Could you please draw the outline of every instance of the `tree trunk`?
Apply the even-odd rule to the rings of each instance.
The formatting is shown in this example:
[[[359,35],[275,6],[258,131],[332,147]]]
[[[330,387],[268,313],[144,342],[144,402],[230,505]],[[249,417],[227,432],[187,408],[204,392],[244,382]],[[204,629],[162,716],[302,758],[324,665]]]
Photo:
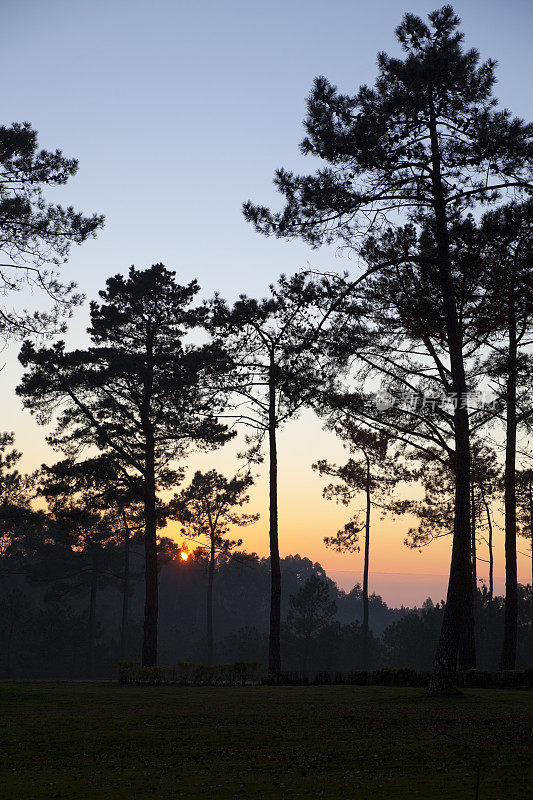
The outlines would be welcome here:
[[[458,670],[464,670],[474,668],[476,664],[476,657],[475,628],[474,623],[476,614],[477,600],[477,557],[476,534],[476,519],[477,513],[475,497],[475,488],[472,481],[471,490],[471,565],[472,585],[471,589],[472,595],[472,615],[466,614],[462,624],[461,635],[458,654]]]
[[[516,536],[516,449],[517,427],[516,399],[517,379],[517,342],[516,323],[512,300],[509,311],[509,336],[507,366],[506,408],[506,449],[504,479],[506,589],[505,601],[504,634],[500,663],[500,670],[514,670],[516,661],[518,601]]]
[[[97,583],[98,585],[98,573],[96,561],[96,555],[93,551],[92,562],[90,592],[89,615],[88,648],[88,669],[89,677],[93,680],[95,671],[95,639],[96,617]]]
[[[371,500],[370,493],[370,461],[368,455],[364,453],[367,465],[366,476],[366,505],[365,528],[364,560],[363,581],[363,623],[362,627],[363,639],[362,667],[365,671],[368,666],[368,648],[369,614],[368,582],[369,572],[369,551],[370,529]]]
[[[124,509],[121,510],[124,528],[124,554],[123,577],[122,600],[122,614],[121,627],[120,650],[120,660],[124,660],[126,655],[127,642],[128,638],[128,613],[130,582],[130,532],[129,527]]]
[[[306,636],[304,639],[304,649],[303,653],[302,672],[302,677],[307,676],[307,670],[309,651],[309,637]]]
[[[532,571],[531,578],[531,582],[532,600],[533,598],[533,485],[531,482],[529,485],[529,513],[530,531],[531,553],[531,565]]]
[[[489,604],[492,609],[494,593],[494,569],[493,546],[493,529],[489,506],[483,493],[482,497],[485,508],[487,518],[488,534],[489,568]]]
[[[144,487],[145,546],[145,593],[144,632],[142,656],[142,666],[153,666],[157,664],[158,590],[157,539],[156,493],[155,486],[154,442],[152,434],[147,434],[146,441]]]
[[[468,620],[467,624],[473,626],[473,608],[470,519],[470,442],[468,408],[466,401],[466,381],[462,349],[462,338],[456,306],[454,282],[451,267],[449,241],[445,201],[441,179],[440,153],[434,107],[430,104],[430,131],[432,158],[431,174],[434,212],[434,230],[439,262],[439,274],[442,296],[453,390],[456,399],[454,413],[455,435],[455,499],[453,544],[448,589],[442,625],[429,688],[430,694],[447,694],[454,688],[459,642],[464,618]],[[475,660],[475,653],[470,655],[470,662]]]
[[[474,594],[474,605],[477,592],[477,562],[476,523],[477,511],[475,495],[475,488],[473,483],[471,489],[471,535],[472,539],[471,543],[472,553],[472,586]]]
[[[486,512],[488,532],[488,538],[487,542],[488,548],[489,580],[488,606],[487,613],[487,621],[485,635],[486,653],[490,653],[494,650],[491,644],[493,640],[493,628],[494,606],[493,602],[494,594],[494,567],[493,544],[493,529],[489,506],[484,491],[483,485],[481,485],[481,498]]]
[[[210,541],[210,557],[208,571],[207,606],[207,662],[208,666],[212,666],[213,660],[214,643],[213,640],[213,586],[215,562],[215,543],[214,532],[211,530]]]
[[[276,411],[276,388],[274,354],[271,353],[269,369],[269,400],[268,423],[269,449],[269,534],[271,581],[270,622],[269,643],[269,663],[268,668],[270,677],[279,678],[281,674],[280,628],[281,624],[281,573],[279,552],[278,529],[277,471],[277,453],[276,432],[277,428]]]
[[[7,678],[11,678],[12,666],[12,648],[13,636],[15,628],[15,624],[16,618],[14,612],[11,616],[9,628],[9,632],[6,645],[5,658],[5,675]]]
[[[531,599],[532,611],[533,609],[533,496],[532,485],[530,482],[529,487],[529,510],[530,514],[529,518],[530,526],[531,559],[531,566],[532,570],[531,581]],[[530,635],[530,648],[529,653],[530,659],[530,663],[533,663],[533,635]],[[530,619],[533,619],[533,613],[532,615]]]

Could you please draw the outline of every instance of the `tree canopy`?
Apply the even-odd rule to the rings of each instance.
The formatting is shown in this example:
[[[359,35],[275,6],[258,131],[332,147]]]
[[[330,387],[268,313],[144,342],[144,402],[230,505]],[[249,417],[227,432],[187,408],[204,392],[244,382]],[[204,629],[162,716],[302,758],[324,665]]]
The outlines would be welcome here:
[[[104,216],[97,214],[86,216],[70,207],[66,208],[46,201],[42,187],[63,185],[78,171],[78,160],[65,157],[61,151],[38,150],[37,133],[28,122],[0,126],[0,253],[4,262],[0,264],[0,292],[6,297],[22,290],[26,285],[42,291],[52,302],[52,310],[30,312],[23,309],[15,310],[6,302],[0,309],[0,337],[6,340],[45,334],[65,329],[61,320],[81,298],[74,293],[75,283],[62,284],[57,270],[48,271],[46,265],[58,266],[67,260],[72,244],[80,244],[97,232],[103,226]]]

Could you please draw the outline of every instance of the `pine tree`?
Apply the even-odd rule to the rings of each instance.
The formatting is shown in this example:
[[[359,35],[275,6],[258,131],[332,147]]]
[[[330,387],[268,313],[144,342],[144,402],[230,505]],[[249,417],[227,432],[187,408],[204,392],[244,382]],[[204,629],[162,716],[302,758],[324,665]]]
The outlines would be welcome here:
[[[322,159],[329,165],[310,176],[298,176],[284,170],[277,171],[275,182],[287,202],[279,214],[249,202],[244,205],[245,216],[261,233],[302,238],[314,246],[338,240],[357,249],[359,236],[400,210],[411,223],[431,225],[435,243],[440,297],[445,326],[453,393],[460,399],[467,391],[456,292],[451,264],[449,232],[451,222],[476,203],[497,200],[503,190],[531,191],[532,127],[496,108],[493,92],[495,61],[480,64],[477,50],[463,50],[458,18],[449,5],[429,15],[429,24],[408,13],[395,33],[406,54],[405,59],[392,58],[381,52],[378,56],[379,75],[374,87],[362,86],[354,96],[343,95],[323,77],[317,78],[308,102],[307,136],[302,143],[302,152]],[[470,461],[468,408],[459,402],[454,412],[456,481],[453,548],[446,608],[429,692],[448,693],[453,687],[461,626],[470,588]],[[400,252],[392,261],[372,267],[373,272],[407,260]]]
[[[483,265],[483,281],[484,295],[478,321],[478,334],[491,352],[482,366],[497,387],[502,402],[495,408],[505,427],[505,458],[504,481],[506,576],[505,621],[500,665],[501,669],[514,669],[516,660],[518,619],[517,553],[516,547],[517,523],[516,453],[518,430],[533,420],[533,403],[530,396],[533,386],[533,357],[529,351],[533,337],[533,199],[523,203],[512,202],[484,214],[476,230],[480,259]]]
[[[213,618],[213,588],[216,557],[218,553],[229,553],[232,549],[241,545],[242,539],[232,540],[227,537],[231,526],[243,527],[257,521],[260,515],[242,513],[237,510],[249,501],[248,491],[254,480],[250,475],[228,479],[213,469],[205,473],[197,471],[188,487],[182,490],[171,502],[171,514],[187,526],[184,531],[195,537],[207,537],[209,557],[208,570],[207,605],[207,664],[212,666],[214,647]]]
[[[58,266],[66,261],[72,244],[81,244],[103,226],[104,217],[96,214],[86,217],[72,208],[46,202],[42,187],[64,185],[78,170],[77,159],[66,158],[59,149],[53,152],[38,149],[37,132],[27,123],[13,123],[10,127],[0,126],[0,251],[4,261],[0,266],[0,291],[3,296],[10,296],[28,285],[34,290],[43,291],[53,302],[52,310],[47,312],[22,310],[16,311],[9,304],[0,309],[0,337],[5,340],[26,338],[33,335],[43,335],[64,329],[61,318],[69,314],[72,305],[80,303],[80,296],[73,293],[76,284],[63,285],[56,270],[49,271],[45,265]]]
[[[265,437],[268,443],[269,490],[269,539],[271,583],[269,650],[269,674],[276,679],[281,675],[281,569],[279,552],[277,435],[282,425],[307,405],[312,405],[319,393],[330,381],[335,368],[334,359],[326,357],[324,343],[328,336],[329,316],[337,295],[331,296],[326,283],[318,282],[301,273],[288,278],[282,275],[277,285],[270,286],[270,296],[259,300],[243,296],[230,308],[218,296],[213,302],[210,329],[219,339],[233,368],[228,375],[228,390],[234,399],[233,419],[245,426],[251,433],[247,438],[250,445],[249,457],[262,460],[261,450]]]
[[[529,541],[531,560],[531,584],[532,602],[533,600],[533,469],[530,468],[517,471],[516,478],[517,500],[518,531],[519,535]]]
[[[41,493],[45,493],[49,498],[58,497],[78,498],[86,511],[98,515],[109,531],[107,553],[113,563],[104,565],[108,574],[115,578],[122,590],[122,605],[119,659],[125,659],[128,634],[129,600],[133,582],[139,579],[141,573],[131,568],[131,549],[132,541],[142,529],[143,507],[143,489],[141,476],[125,471],[111,452],[79,461],[70,458],[56,463],[52,466],[43,465],[40,474]],[[159,504],[158,515],[158,526],[164,526],[166,522],[164,505]],[[122,563],[117,562],[121,550]]]
[[[306,675],[310,643],[316,635],[330,624],[337,611],[337,606],[335,600],[330,598],[330,588],[328,581],[316,575],[311,575],[293,596],[292,594],[289,599],[289,610],[287,616],[287,623],[289,627],[295,634],[303,639],[303,657],[302,672]]]
[[[339,467],[322,460],[312,466],[320,475],[334,478],[340,482],[328,484],[323,491],[324,497],[337,500],[345,505],[351,505],[362,492],[365,499],[363,514],[357,511],[336,535],[325,537],[324,541],[326,545],[340,552],[350,552],[359,551],[360,534],[363,534],[364,544],[363,579],[362,589],[363,609],[362,631],[363,639],[363,650],[362,657],[363,669],[367,669],[368,661],[369,627],[369,573],[372,507],[377,505],[383,510],[393,488],[405,474],[392,465],[389,455],[389,442],[386,436],[353,424],[350,420],[338,415],[329,425],[343,440],[353,456],[343,465]]]
[[[62,341],[49,348],[36,348],[26,341],[19,358],[28,370],[17,390],[24,402],[41,423],[51,422],[60,406],[55,432],[48,438],[51,444],[72,457],[85,447],[96,447],[104,454],[111,454],[124,470],[140,476],[143,484],[145,560],[145,600],[143,664],[149,667],[157,662],[158,582],[157,555],[157,491],[175,485],[182,473],[173,466],[192,446],[212,448],[229,439],[227,428],[216,420],[221,400],[216,378],[226,366],[218,348],[208,344],[200,347],[184,343],[184,336],[205,321],[205,308],[190,306],[199,289],[195,281],[185,286],[176,284],[173,273],[159,263],[144,271],[131,268],[127,278],[117,275],[108,279],[106,289],[100,293],[101,302],[91,302],[90,348],[68,352]]]

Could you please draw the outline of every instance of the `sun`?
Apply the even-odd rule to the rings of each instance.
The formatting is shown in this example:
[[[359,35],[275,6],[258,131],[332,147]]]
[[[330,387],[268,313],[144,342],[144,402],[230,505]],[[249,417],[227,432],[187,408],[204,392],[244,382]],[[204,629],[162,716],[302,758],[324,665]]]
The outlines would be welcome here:
[[[180,556],[183,561],[187,561],[188,559],[188,553],[184,551],[181,551]]]

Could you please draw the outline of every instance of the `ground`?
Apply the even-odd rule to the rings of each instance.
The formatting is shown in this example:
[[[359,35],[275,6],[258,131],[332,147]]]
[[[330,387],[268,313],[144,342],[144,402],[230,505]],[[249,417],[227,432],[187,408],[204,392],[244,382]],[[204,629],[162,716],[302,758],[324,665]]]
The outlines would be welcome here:
[[[527,782],[530,751],[531,693],[519,691],[466,690],[460,697],[429,699],[421,689],[373,687],[270,687],[214,688],[132,687],[94,683],[5,683],[0,686],[0,797],[4,800],[64,798],[128,800],[198,798],[256,798],[338,800],[462,798],[469,800],[526,800],[530,795]]]

